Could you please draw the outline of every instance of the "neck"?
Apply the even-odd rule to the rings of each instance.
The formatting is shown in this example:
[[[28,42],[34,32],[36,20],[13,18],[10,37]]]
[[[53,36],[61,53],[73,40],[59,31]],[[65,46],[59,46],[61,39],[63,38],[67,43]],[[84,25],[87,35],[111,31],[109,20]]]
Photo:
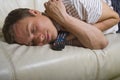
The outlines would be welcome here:
[[[42,12],[42,15],[46,16],[50,19],[57,30],[58,31],[62,30],[59,28],[61,28],[59,24],[54,20],[47,15],[47,14]]]

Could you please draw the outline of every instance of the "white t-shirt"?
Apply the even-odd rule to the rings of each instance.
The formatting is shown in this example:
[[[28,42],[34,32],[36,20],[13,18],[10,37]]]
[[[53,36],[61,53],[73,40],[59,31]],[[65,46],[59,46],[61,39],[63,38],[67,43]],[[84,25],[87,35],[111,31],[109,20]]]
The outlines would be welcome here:
[[[96,23],[99,19],[102,14],[102,5],[101,0],[63,0],[63,2],[66,8],[67,13],[72,16],[79,19],[91,24]],[[105,31],[104,34],[112,33],[116,33],[114,32],[118,31],[118,25],[116,25],[111,28]],[[105,1],[110,7],[111,3],[110,2],[112,1],[109,0],[105,0]]]

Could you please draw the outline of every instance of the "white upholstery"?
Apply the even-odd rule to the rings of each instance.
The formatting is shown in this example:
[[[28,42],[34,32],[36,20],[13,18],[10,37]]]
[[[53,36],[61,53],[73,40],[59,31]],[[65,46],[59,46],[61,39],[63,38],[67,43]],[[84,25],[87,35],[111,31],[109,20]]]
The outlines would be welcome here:
[[[49,45],[46,45],[42,47],[40,46],[27,46],[15,44],[10,45],[10,44],[5,43],[2,34],[0,37],[0,80],[120,80],[120,50],[119,52],[120,44],[120,34],[110,34],[105,36],[109,39],[109,44],[105,49],[101,50],[92,50],[80,47],[65,46],[67,47],[62,51],[54,51],[49,48]],[[48,0],[0,0],[0,14],[1,12],[0,19],[0,25],[3,25],[3,22],[5,17],[10,10],[20,7],[26,7],[34,9],[39,9],[40,11],[44,11],[43,1],[44,2]]]
[[[8,13],[12,10],[16,8],[22,7],[34,9],[40,10],[42,13],[44,10],[44,4],[42,4],[48,0],[0,0],[0,27],[1,29],[4,21],[4,19]]]

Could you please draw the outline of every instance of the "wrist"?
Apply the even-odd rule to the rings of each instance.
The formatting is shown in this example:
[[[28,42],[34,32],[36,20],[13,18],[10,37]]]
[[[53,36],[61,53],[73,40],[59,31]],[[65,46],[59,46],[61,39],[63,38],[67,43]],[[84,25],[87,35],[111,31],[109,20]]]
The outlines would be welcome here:
[[[57,22],[64,27],[68,21],[70,16],[68,15],[70,14],[64,13],[63,13],[61,17],[61,18],[56,19]]]

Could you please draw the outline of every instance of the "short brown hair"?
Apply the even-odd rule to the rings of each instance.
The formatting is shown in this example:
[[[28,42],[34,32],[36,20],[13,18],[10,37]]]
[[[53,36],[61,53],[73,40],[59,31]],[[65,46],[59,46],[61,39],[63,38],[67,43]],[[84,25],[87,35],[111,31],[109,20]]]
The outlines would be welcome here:
[[[2,30],[4,37],[5,41],[10,44],[15,43],[16,43],[15,38],[14,40],[14,36],[13,33],[14,35],[13,29],[13,25],[18,21],[26,17],[33,16],[35,16],[30,13],[29,12],[30,9],[26,8],[17,8],[19,9],[15,9],[10,12],[7,16],[4,22],[4,24]]]

